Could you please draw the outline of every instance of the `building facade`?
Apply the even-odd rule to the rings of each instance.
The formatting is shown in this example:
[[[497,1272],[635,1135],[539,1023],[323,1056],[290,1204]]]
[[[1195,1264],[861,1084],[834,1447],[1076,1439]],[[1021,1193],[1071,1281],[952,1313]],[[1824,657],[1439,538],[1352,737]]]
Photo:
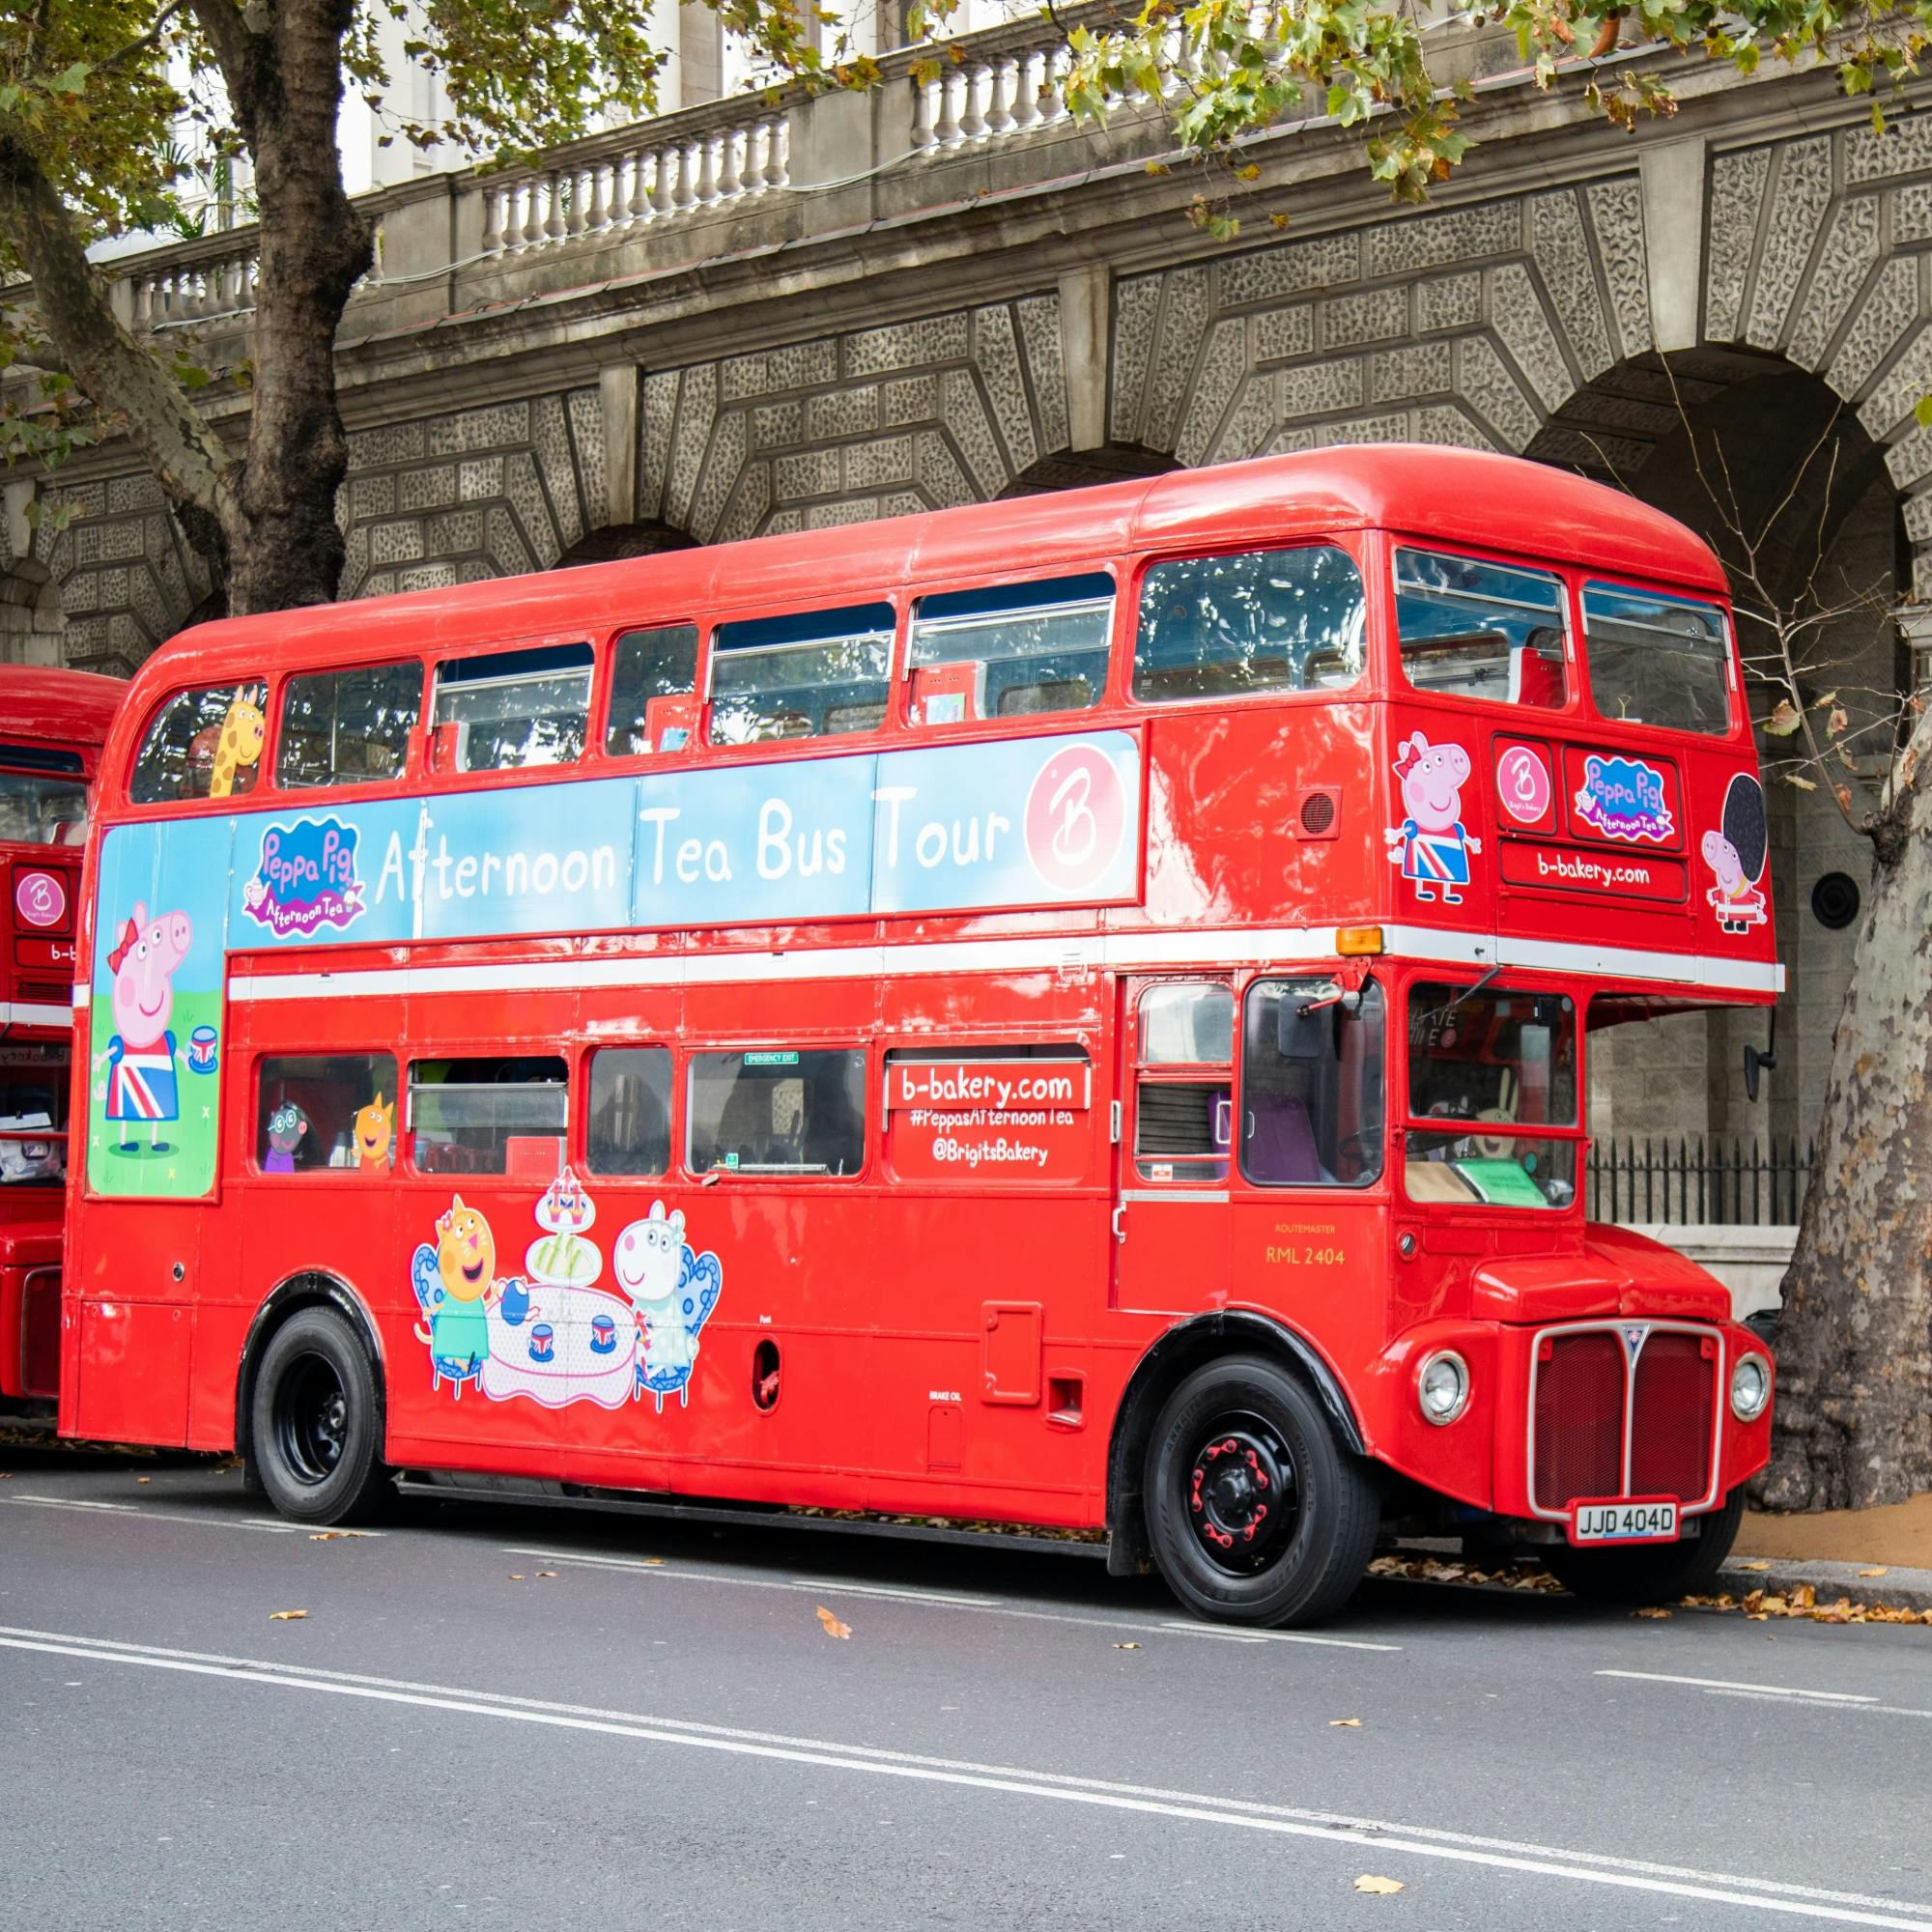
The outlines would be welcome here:
[[[380,264],[349,306],[338,357],[353,464],[339,505],[350,554],[341,595],[355,598],[953,504],[1340,440],[1403,439],[1490,446],[1602,475],[1686,518],[1731,554],[1746,531],[1773,598],[1793,599],[1809,574],[1843,607],[1812,648],[1805,694],[1838,689],[1874,765],[1886,716],[1914,671],[1892,607],[1932,583],[1932,437],[1913,412],[1932,384],[1932,113],[1899,115],[1883,134],[1821,74],[1743,79],[1712,64],[1671,62],[1683,111],[1626,136],[1587,114],[1576,85],[1546,96],[1511,68],[1514,43],[1469,37],[1476,152],[1425,211],[1392,210],[1368,180],[1357,138],[1320,121],[1256,141],[1240,238],[1215,243],[1184,218],[1202,180],[1173,157],[1163,116],[1123,112],[1101,130],[1072,124],[1054,93],[1065,51],[1033,22],[970,35],[935,80],[895,53],[873,94],[713,99],[585,141],[528,171],[424,173],[375,192]],[[1856,929],[1865,848],[1823,791],[1773,782],[1772,864],[1789,976],[1777,1070],[1755,1110],[1742,1094],[1743,1015],[1622,1027],[1599,1053],[1591,1118],[1598,1132],[1805,1136],[1816,1114]],[[46,479],[9,479],[0,652],[123,672],[211,604],[208,579],[133,453],[108,446]],[[115,261],[116,299],[136,327],[185,335],[213,366],[245,352],[253,233],[242,228]],[[217,382],[207,407],[239,431],[246,392]],[[1830,476],[1806,456],[1824,434],[1837,440]],[[1855,811],[1871,788],[1848,772]]]

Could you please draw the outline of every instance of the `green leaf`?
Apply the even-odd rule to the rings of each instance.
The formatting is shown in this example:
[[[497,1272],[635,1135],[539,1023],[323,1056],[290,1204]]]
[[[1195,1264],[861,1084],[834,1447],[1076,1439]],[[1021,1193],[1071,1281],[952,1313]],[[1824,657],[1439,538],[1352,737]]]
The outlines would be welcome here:
[[[1914,417],[1920,428],[1932,427],[1932,392],[1920,396],[1914,405]]]

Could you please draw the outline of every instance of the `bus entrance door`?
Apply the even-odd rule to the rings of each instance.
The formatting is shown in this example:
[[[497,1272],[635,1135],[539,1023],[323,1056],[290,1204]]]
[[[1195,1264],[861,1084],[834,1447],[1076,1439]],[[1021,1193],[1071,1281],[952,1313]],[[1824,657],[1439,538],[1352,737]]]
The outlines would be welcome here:
[[[1131,980],[1123,984],[1120,1036],[1123,1060],[1120,1088],[1125,1117],[1117,1151],[1111,1305],[1135,1312],[1186,1313],[1225,1300],[1232,1245],[1230,1179],[1234,1137],[1233,991],[1225,980],[1199,977]]]

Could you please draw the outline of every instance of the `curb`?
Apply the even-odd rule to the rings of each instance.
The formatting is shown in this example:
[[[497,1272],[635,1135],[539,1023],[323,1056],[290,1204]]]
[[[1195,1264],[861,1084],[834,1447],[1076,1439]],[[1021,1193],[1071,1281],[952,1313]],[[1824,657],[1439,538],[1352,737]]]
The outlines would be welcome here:
[[[1932,1610],[1932,1570],[1886,1566],[1880,1577],[1862,1574],[1881,1566],[1789,1559],[1752,1559],[1735,1556],[1724,1563],[1716,1581],[1717,1587],[1739,1596],[1757,1590],[1785,1597],[1805,1583],[1814,1589],[1818,1605],[1827,1606],[1845,1597],[1853,1603],[1918,1612]]]

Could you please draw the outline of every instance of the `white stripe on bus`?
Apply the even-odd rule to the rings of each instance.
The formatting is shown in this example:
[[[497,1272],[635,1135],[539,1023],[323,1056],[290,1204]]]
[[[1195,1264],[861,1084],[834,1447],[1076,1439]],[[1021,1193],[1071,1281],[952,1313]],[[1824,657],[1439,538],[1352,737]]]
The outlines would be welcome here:
[[[590,957],[268,973],[232,978],[230,1000],[263,1002],[307,999],[325,992],[349,997],[468,992],[494,992],[864,979],[980,972],[1129,970],[1296,964],[1337,958],[1335,927],[1237,929],[1208,939],[1193,931],[1054,938],[1024,936],[885,946]],[[1484,966],[1501,964],[1557,971],[1584,971],[1614,979],[1771,992],[1782,989],[1782,966],[1619,948],[1557,945],[1416,927],[1384,927],[1386,951],[1392,956]]]
[[[35,1003],[14,1003],[0,1002],[0,1026],[14,1025],[66,1028],[71,1022],[71,1014],[68,1009],[57,1005]]]

